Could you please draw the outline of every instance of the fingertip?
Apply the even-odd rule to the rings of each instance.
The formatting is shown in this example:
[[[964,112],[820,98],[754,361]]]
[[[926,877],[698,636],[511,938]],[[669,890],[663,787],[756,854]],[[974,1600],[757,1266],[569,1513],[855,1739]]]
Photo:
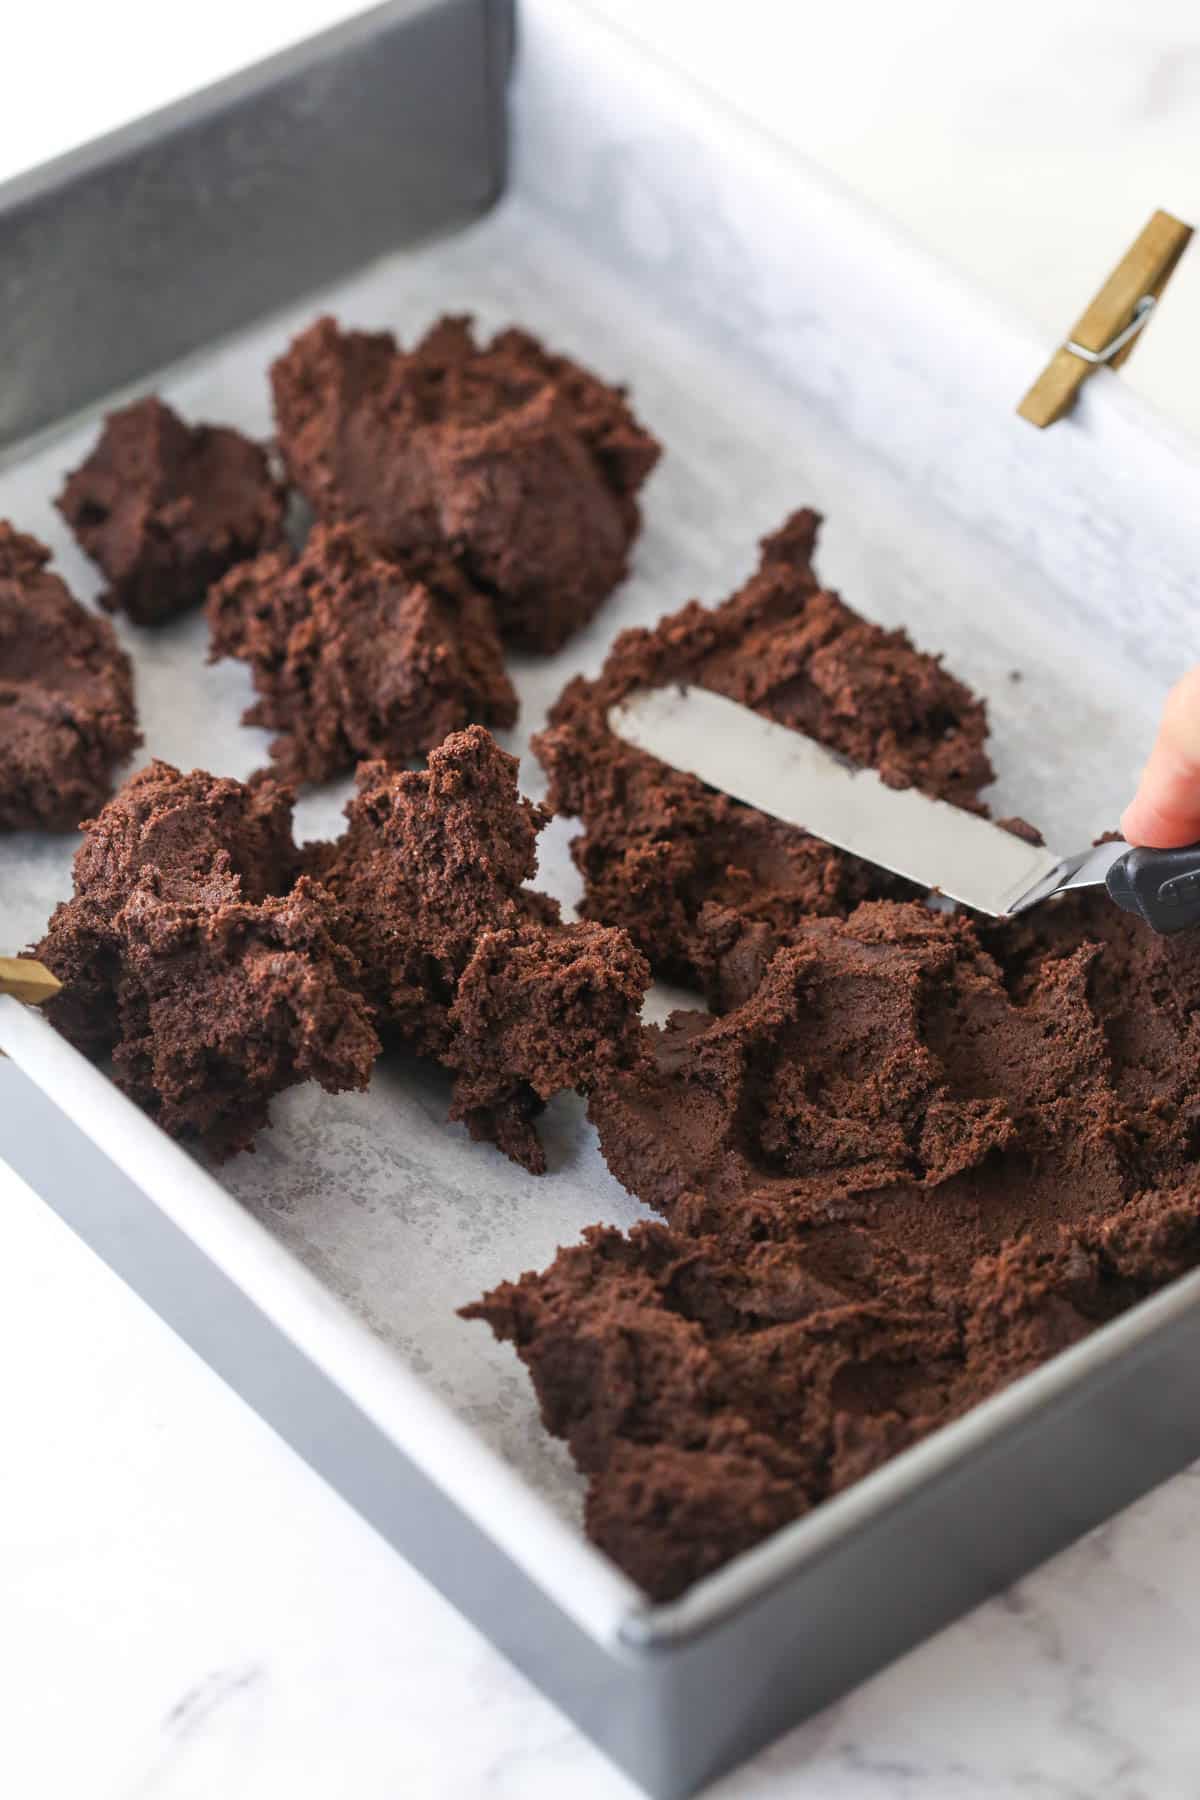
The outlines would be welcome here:
[[[1194,766],[1200,759],[1200,665],[1194,665],[1169,690],[1163,710],[1162,735],[1174,751]]]
[[[1145,809],[1136,798],[1124,811],[1119,822],[1119,829],[1126,842],[1134,846],[1148,843],[1142,816]]]
[[[1192,844],[1200,838],[1200,664],[1195,665],[1176,682],[1167,695],[1157,736],[1141,775],[1135,796],[1122,816],[1121,829],[1130,844],[1166,849]]]
[[[1181,847],[1200,840],[1200,816],[1172,814],[1162,810],[1139,794],[1123,812],[1120,822],[1121,833],[1129,844],[1165,849]]]

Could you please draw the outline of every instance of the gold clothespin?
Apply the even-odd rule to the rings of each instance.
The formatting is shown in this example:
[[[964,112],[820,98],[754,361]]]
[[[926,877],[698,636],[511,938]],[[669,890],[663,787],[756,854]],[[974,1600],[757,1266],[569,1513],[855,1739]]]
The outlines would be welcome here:
[[[1016,411],[1039,429],[1054,423],[1070,410],[1084,381],[1103,363],[1114,368],[1127,359],[1192,236],[1192,228],[1161,209],[1154,215],[1075,325],[1067,339],[1025,395]]]
[[[61,982],[40,962],[25,958],[0,956],[0,994],[6,994],[29,1004],[40,1004],[52,998],[61,991]]]

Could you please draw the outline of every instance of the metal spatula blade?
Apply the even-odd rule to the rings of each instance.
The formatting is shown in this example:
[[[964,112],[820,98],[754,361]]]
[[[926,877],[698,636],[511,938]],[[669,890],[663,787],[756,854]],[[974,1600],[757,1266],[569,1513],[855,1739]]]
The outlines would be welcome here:
[[[983,913],[998,917],[1018,911],[1068,886],[1104,884],[1109,868],[1129,849],[1124,843],[1108,844],[1067,859],[915,788],[890,788],[874,770],[857,767],[805,735],[775,723],[732,700],[700,687],[676,687],[637,692],[609,710],[608,725],[623,741],[733,797],[844,850]]]

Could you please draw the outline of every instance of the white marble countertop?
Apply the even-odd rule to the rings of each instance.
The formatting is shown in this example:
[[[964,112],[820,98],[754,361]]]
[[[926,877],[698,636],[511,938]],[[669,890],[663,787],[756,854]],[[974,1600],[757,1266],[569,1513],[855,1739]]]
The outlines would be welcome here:
[[[635,1791],[0,1166],[5,1231],[0,1286],[4,1464],[0,1482],[0,1792],[31,1800],[329,1800],[462,1800],[616,1800]],[[780,27],[774,0],[743,0],[737,9],[691,6],[687,55],[695,73],[786,134],[1038,320],[1052,338],[1155,204],[1200,214],[1200,17],[1189,0],[1059,6],[1016,0],[987,19],[958,0],[858,1],[840,9],[803,9],[808,24]],[[1200,1485],[1195,1471],[1170,1483],[1008,1594],[940,1635],[712,1790],[733,1800],[984,1800],[1192,1800],[1199,1791]],[[1200,356],[1177,373],[1200,288],[1199,256],[1129,369],[1129,381],[1200,429]],[[126,111],[166,98],[178,83],[178,50],[158,32],[127,68]],[[349,7],[311,0],[306,13],[261,0],[247,54]],[[673,42],[680,1],[595,0],[659,43]],[[79,115],[40,87],[36,154],[66,147]],[[213,0],[206,76],[237,60],[224,38],[246,10]],[[49,4],[17,31],[33,62],[65,7]],[[0,174],[29,160],[29,128],[0,135]],[[149,8],[117,0],[104,13],[109,33]],[[96,128],[120,116],[120,83],[94,117]]]

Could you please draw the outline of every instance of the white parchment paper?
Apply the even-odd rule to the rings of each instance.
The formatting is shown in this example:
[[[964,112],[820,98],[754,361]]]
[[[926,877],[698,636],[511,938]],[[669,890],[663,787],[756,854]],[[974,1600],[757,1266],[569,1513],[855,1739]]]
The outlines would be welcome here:
[[[474,311],[485,330],[517,321],[631,389],[636,407],[667,448],[645,494],[645,525],[630,581],[556,658],[516,663],[522,720],[502,741],[522,757],[522,784],[536,797],[544,784],[526,746],[567,677],[597,668],[617,629],[651,621],[691,596],[719,600],[753,568],[756,540],[799,504],[816,504],[829,518],[818,555],[822,576],[870,618],[907,625],[921,648],[945,651],[949,665],[989,699],[998,783],[990,798],[998,814],[1020,813],[1042,825],[1055,848],[1074,850],[1117,819],[1151,726],[1160,683],[1129,666],[1034,566],[972,533],[925,498],[919,466],[902,477],[831,427],[828,395],[813,405],[790,379],[763,374],[763,345],[715,344],[657,306],[651,289],[621,280],[525,200],[514,199],[465,234],[391,259],[182,370],[163,389],[186,416],[270,431],[266,364],[322,308],[350,324],[414,335],[441,311]],[[523,1371],[482,1327],[460,1323],[454,1309],[499,1279],[542,1264],[597,1219],[627,1225],[643,1212],[606,1171],[578,1100],[564,1096],[544,1116],[551,1173],[538,1181],[445,1122],[448,1086],[438,1072],[396,1059],[379,1069],[367,1095],[331,1097],[310,1086],[282,1097],[258,1148],[221,1171],[229,1189],[558,1506],[576,1513],[579,1485],[561,1448],[544,1437]],[[207,666],[205,623],[198,615],[154,633],[117,625],[134,660],[146,755],[242,778],[266,761],[266,735],[239,725],[251,686],[241,665]],[[0,470],[0,515],[47,541],[73,591],[90,599],[100,584],[52,508],[53,494],[96,436],[95,416]],[[0,841],[0,951],[34,942],[54,904],[69,892],[73,839],[14,834]],[[579,889],[566,847],[575,827],[559,819],[543,835],[539,883],[569,904]],[[296,815],[300,837],[335,833],[349,784],[305,796]]]

